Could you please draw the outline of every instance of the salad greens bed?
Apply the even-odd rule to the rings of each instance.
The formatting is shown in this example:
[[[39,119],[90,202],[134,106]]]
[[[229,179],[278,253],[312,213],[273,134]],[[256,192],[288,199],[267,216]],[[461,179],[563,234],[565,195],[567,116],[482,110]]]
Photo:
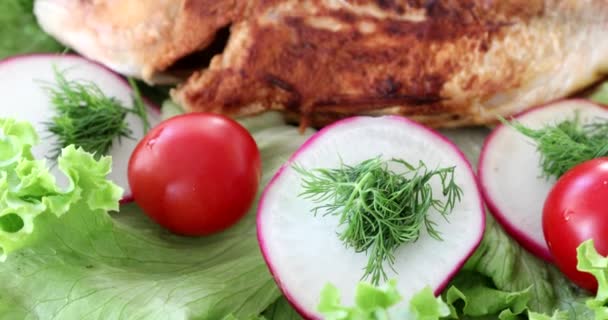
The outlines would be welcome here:
[[[319,307],[328,320],[357,319],[431,319],[520,319],[527,307],[530,297],[531,288],[517,292],[502,292],[483,286],[484,280],[473,277],[461,283],[456,279],[453,284],[462,285],[462,291],[453,286],[442,297],[435,297],[429,288],[423,290],[412,298],[407,307],[388,309],[400,301],[400,297],[395,288],[395,282],[389,282],[385,288],[377,288],[365,283],[359,284],[356,295],[356,305],[352,307],[344,307],[340,305],[340,297],[335,287],[328,285],[324,290],[321,297],[322,301]],[[529,320],[588,319],[606,319],[608,310],[606,306],[608,299],[608,282],[605,276],[608,269],[608,258],[600,256],[594,248],[592,240],[588,240],[579,247],[578,251],[579,269],[594,275],[599,280],[599,289],[596,297],[587,299],[586,307],[579,301],[571,301],[567,310],[557,310],[550,316],[531,311],[527,313]]]
[[[301,319],[281,296],[259,252],[255,230],[255,208],[236,226],[218,235],[196,239],[173,236],[153,223],[134,205],[118,207],[121,190],[106,180],[111,158],[95,159],[84,151],[69,147],[63,150],[57,164],[72,183],[65,189],[58,187],[48,169],[50,164],[32,157],[30,150],[39,141],[30,124],[6,120],[0,123],[0,210],[7,210],[0,221],[0,272],[0,319],[278,319]],[[435,298],[429,290],[422,291],[409,303],[402,302],[390,281],[386,289],[360,284],[356,307],[340,306],[339,293],[329,284],[320,295],[320,309],[330,319],[386,319],[387,313],[396,319],[437,319],[441,317],[467,319],[608,319],[606,307],[608,260],[598,256],[589,242],[580,248],[579,263],[585,270],[593,270],[600,284],[597,298],[592,298],[572,285],[558,270],[525,251],[488,216],[485,236],[480,246],[441,297]],[[32,0],[8,0],[0,2],[0,58],[27,52],[58,52],[64,48],[39,29],[31,12]],[[293,127],[285,125],[280,115],[272,113],[242,121],[255,138],[261,151],[264,169],[262,185],[266,184],[275,171],[313,132],[302,135]],[[461,129],[442,132],[458,144],[474,164],[487,129]],[[182,112],[175,106],[167,102],[162,111],[168,117]],[[592,98],[607,100],[608,87],[604,86]]]
[[[283,300],[259,253],[255,234],[254,209],[238,225],[219,235],[195,239],[173,236],[152,223],[133,205],[121,208],[121,213],[107,213],[118,208],[120,190],[105,179],[111,160],[105,157],[98,161],[82,150],[66,147],[58,161],[59,168],[71,179],[70,187],[64,190],[57,187],[45,161],[32,159],[29,149],[37,143],[37,136],[29,124],[5,120],[0,126],[4,135],[0,147],[0,163],[3,174],[0,186],[0,208],[22,208],[10,219],[0,220],[0,243],[7,260],[0,264],[0,318],[9,319],[52,316],[59,319],[103,318],[180,319],[247,319],[261,315],[266,319],[299,319],[287,303]],[[488,226],[484,240],[475,254],[452,282],[457,287],[448,289],[444,297],[450,306],[450,312],[464,319],[517,319],[517,315],[529,310],[550,314],[559,308],[575,319],[594,319],[593,311],[585,305],[586,296],[578,291],[555,269],[526,252],[504,233],[492,219],[488,219]],[[241,122],[252,132],[260,148],[265,166],[263,183],[267,182],[273,173],[312,132],[301,135],[292,127],[284,125],[279,114],[268,114]],[[443,132],[459,142],[473,159],[486,130],[455,130]],[[422,292],[414,302],[418,308],[435,310],[435,317],[448,314],[440,310],[444,303],[428,297],[429,292]],[[341,308],[337,302],[338,293],[329,288],[322,293],[321,309]],[[369,287],[361,296],[361,303],[377,307],[378,298]],[[168,116],[179,112],[173,105],[165,104],[165,112]],[[9,233],[21,223],[23,227],[19,233]],[[397,302],[395,292],[392,299],[382,298],[389,302]],[[335,319],[356,319],[341,316],[339,311]]]
[[[4,0],[0,2],[0,25],[2,31],[0,37],[0,60],[13,55],[40,52],[59,52],[64,50],[64,46],[42,31],[37,24],[33,11],[33,0]]]
[[[45,161],[32,159],[29,149],[37,143],[37,136],[29,124],[7,121],[0,124],[0,173],[0,209],[17,210],[0,221],[0,245],[7,261],[0,264],[0,319],[46,318],[71,319],[95,318],[104,319],[132,318],[137,319],[220,319],[229,314],[239,317],[258,315],[270,306],[266,313],[276,319],[289,319],[290,313],[285,313],[286,305],[280,301],[271,306],[280,295],[259,252],[255,235],[254,210],[236,226],[220,235],[195,239],[173,236],[146,219],[135,206],[126,206],[117,214],[107,213],[117,209],[121,191],[105,179],[111,160],[105,157],[98,161],[82,150],[65,148],[58,160],[58,166],[70,179],[71,185],[66,191],[57,187]],[[280,115],[269,115],[248,124],[262,151],[263,159],[267,169],[262,180],[267,182],[273,171],[308,137],[283,124]],[[20,224],[24,224],[20,232],[12,233]],[[268,126],[260,126],[257,122],[262,120]]]

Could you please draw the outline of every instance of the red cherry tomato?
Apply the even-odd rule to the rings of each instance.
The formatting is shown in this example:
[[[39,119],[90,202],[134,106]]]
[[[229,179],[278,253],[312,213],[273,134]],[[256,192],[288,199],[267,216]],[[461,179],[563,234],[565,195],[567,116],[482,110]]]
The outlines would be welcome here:
[[[598,283],[592,275],[577,270],[577,256],[576,249],[581,243],[589,239],[593,239],[596,248],[600,254],[604,255],[608,254],[608,158],[598,158],[581,164],[570,170],[559,179],[549,194],[543,209],[543,232],[549,248],[559,269],[570,279],[580,287],[596,292]]]
[[[238,221],[249,209],[257,193],[261,170],[261,163],[259,151],[255,142],[247,130],[233,120],[220,115],[197,113],[192,113],[172,118],[160,124],[149,132],[135,149],[130,159],[128,171],[128,178],[135,202],[156,222],[175,233],[185,235],[205,235],[224,230]]]

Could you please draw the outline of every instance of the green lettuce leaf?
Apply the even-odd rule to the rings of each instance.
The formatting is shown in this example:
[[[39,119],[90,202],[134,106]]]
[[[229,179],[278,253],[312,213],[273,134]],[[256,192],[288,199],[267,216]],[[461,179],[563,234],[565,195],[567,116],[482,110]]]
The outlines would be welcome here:
[[[303,319],[291,306],[287,300],[283,297],[281,297],[268,307],[262,314],[262,315],[250,317],[245,320],[302,320]],[[246,319],[239,319],[232,314],[227,316],[222,320],[244,320]]]
[[[530,311],[545,314],[552,314],[557,310],[564,311],[557,315],[565,314],[568,318],[581,320],[588,319],[593,319],[593,311],[586,306],[585,301],[590,297],[587,293],[578,288],[553,266],[537,258],[525,250],[504,232],[500,226],[488,215],[485,235],[478,249],[465,265],[454,281],[459,288],[467,285],[466,280],[458,280],[463,274],[470,273],[477,274],[488,280],[483,282],[487,289],[494,289],[501,292],[516,293],[528,290],[529,300],[527,306]],[[478,284],[477,280],[473,280],[468,284],[473,285]]]
[[[433,291],[427,287],[412,297],[410,302],[409,313],[412,314],[408,317],[411,319],[426,320],[432,320],[439,319],[446,317],[450,314],[450,307],[439,297],[435,297]],[[402,319],[408,319],[407,315]]]
[[[552,316],[548,316],[548,315],[531,312],[529,314],[529,320],[567,320],[572,318],[568,318],[568,314],[560,311],[555,311],[553,315]],[[573,317],[572,319],[577,319],[577,317]]]
[[[265,310],[262,314],[263,318],[267,320],[302,320],[303,318],[296,312],[285,298],[281,297]]]
[[[4,0],[0,2],[0,24],[2,31],[0,34],[0,59],[19,54],[42,52],[61,52],[64,47],[40,29],[33,13],[33,4],[34,0]]]
[[[575,319],[580,320],[593,319],[593,311],[586,306],[586,301],[590,296],[588,293],[574,286],[572,282],[568,279],[558,270],[552,267],[549,270],[551,274],[552,283],[557,300],[557,304],[553,311],[547,311],[546,314],[553,314],[558,317],[565,317],[569,319]]]
[[[355,295],[355,306],[350,307],[342,306],[341,301],[340,294],[337,288],[331,284],[327,284],[322,291],[320,295],[320,302],[318,309],[324,316],[325,320],[372,319],[388,319],[388,308],[396,304],[401,300],[401,296],[397,292],[395,282],[389,282],[385,288],[380,288],[364,282],[358,284]]]
[[[608,258],[600,255],[593,246],[593,240],[588,240],[577,248],[578,270],[590,273],[598,280],[599,288],[595,297],[588,297],[585,304],[580,303],[581,297],[575,303],[577,307],[543,313],[531,311],[529,305],[532,286],[519,292],[510,292],[492,289],[492,280],[472,271],[461,271],[453,281],[451,287],[441,296],[436,298],[430,288],[425,288],[415,295],[409,303],[409,308],[404,309],[401,302],[402,298],[397,291],[395,281],[389,281],[383,289],[363,282],[357,286],[355,306],[350,307],[342,306],[337,288],[329,284],[323,290],[320,297],[319,311],[329,320],[370,320],[413,319],[421,320],[458,319],[488,319],[511,320],[523,319],[536,320],[560,320],[573,319],[582,320],[586,319],[603,320],[608,319]]]
[[[340,294],[337,288],[331,284],[327,284],[322,291],[320,297],[320,303],[318,307],[319,312],[322,313],[325,320],[382,320],[397,319],[438,320],[449,315],[450,310],[447,304],[439,297],[435,297],[432,290],[427,287],[412,297],[407,308],[400,307],[394,308],[402,299],[396,288],[396,281],[390,281],[383,287],[376,287],[366,282],[362,282],[357,285],[355,296],[355,305],[350,307],[341,305]]]
[[[606,305],[608,302],[608,258],[601,256],[595,249],[593,240],[587,240],[577,248],[577,258],[578,262],[577,267],[578,270],[592,274],[597,279],[598,285],[598,289],[595,298],[588,300],[586,304],[593,312],[595,316],[595,319],[608,319],[608,308]]]
[[[557,305],[558,301],[553,284],[555,274],[550,272],[551,266],[532,255],[520,246],[504,232],[493,218],[487,216],[486,230],[482,242],[475,253],[466,263],[464,270],[475,272],[490,279],[494,288],[506,292],[520,292],[526,290],[530,291],[529,307],[534,311],[545,313],[551,313]]]
[[[2,211],[2,223],[2,237],[0,241],[6,261],[0,264],[0,319],[180,319],[221,319],[231,314],[238,319],[248,319],[259,315],[279,298],[280,294],[260,254],[255,234],[255,208],[237,225],[222,233],[205,238],[189,238],[174,236],[153,223],[134,205],[122,206],[119,213],[107,213],[117,208],[118,189],[104,178],[111,164],[107,157],[97,162],[82,150],[66,149],[57,164],[73,183],[65,191],[58,188],[43,161],[31,159],[29,148],[38,141],[34,131],[26,126],[7,121],[0,136],[0,147]],[[270,114],[252,120],[252,133],[260,148],[265,169],[262,180],[264,185],[276,170],[310,134],[300,135],[293,127],[285,126],[280,115]],[[24,222],[19,232],[7,232],[18,228],[19,224],[12,220],[16,216]]]
[[[458,319],[471,319],[477,317],[495,316],[501,320],[515,319],[527,310],[530,297],[530,288],[521,291],[511,292],[499,290],[491,287],[490,280],[477,273],[465,272],[460,273],[455,279],[445,295],[446,301],[450,306],[452,316]],[[460,307],[456,307],[457,303]]]
[[[595,249],[593,240],[588,240],[581,244],[577,250],[577,258],[578,262],[577,267],[578,270],[592,274],[598,280],[598,288],[595,300],[597,302],[605,303],[608,299],[608,259],[600,255]]]

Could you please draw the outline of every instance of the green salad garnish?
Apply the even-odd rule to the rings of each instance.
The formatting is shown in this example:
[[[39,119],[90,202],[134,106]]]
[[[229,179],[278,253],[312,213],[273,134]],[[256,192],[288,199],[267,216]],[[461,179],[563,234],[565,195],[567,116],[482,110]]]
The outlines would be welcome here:
[[[533,311],[530,304],[531,293],[534,289],[532,285],[528,288],[520,291],[506,292],[491,288],[479,276],[476,282],[456,282],[439,297],[435,297],[431,289],[427,287],[412,296],[408,304],[403,303],[403,299],[397,289],[395,281],[390,281],[380,288],[363,282],[357,286],[354,306],[345,306],[341,303],[339,291],[331,284],[326,285],[321,294],[318,309],[323,315],[325,320],[431,320],[458,319],[489,319],[510,320],[527,319],[531,320],[608,319],[608,258],[599,255],[590,239],[580,245],[577,251],[578,265],[579,270],[590,273],[598,280],[599,288],[595,297],[584,298],[564,304],[561,309],[553,311],[550,315]]]
[[[134,108],[127,108],[115,97],[106,96],[95,83],[71,80],[66,79],[64,72],[55,69],[55,84],[45,86],[55,110],[55,114],[51,120],[46,123],[48,131],[58,139],[50,156],[51,159],[56,159],[64,148],[71,145],[82,148],[98,157],[108,154],[113,144],[119,142],[123,138],[132,139],[132,132],[126,119],[129,114],[135,114],[142,119],[145,131],[149,128],[145,107],[138,89],[134,81],[130,79],[130,83],[134,90]]]
[[[256,239],[254,209],[237,225],[221,234],[202,238],[188,238],[172,235],[147,219],[135,205],[117,205],[123,192],[105,177],[112,166],[110,157],[97,158],[80,148],[70,146],[62,150],[56,166],[69,181],[67,188],[58,185],[47,161],[34,158],[30,150],[38,144],[38,138],[31,124],[3,118],[0,122],[0,251],[4,262],[0,262],[0,319],[110,319],[200,319],[217,320],[231,314],[238,319],[247,320],[262,315],[271,320],[280,320],[297,314],[280,298],[280,293],[261,256]],[[265,183],[282,163],[306,138],[285,124],[279,115],[266,115],[259,119],[266,124],[251,131],[257,140],[267,171],[261,179]]]
[[[539,129],[532,129],[516,121],[507,122],[503,119],[501,120],[511,126],[524,135],[532,139],[536,145],[537,150],[541,157],[540,161],[540,165],[545,176],[559,178],[566,172],[575,166],[589,160],[600,157],[608,156],[608,119],[598,119],[593,123],[583,125],[577,112],[572,118],[555,124],[547,125]]]
[[[454,167],[430,169],[422,162],[414,165],[399,159],[384,161],[379,156],[351,166],[343,163],[338,169],[321,169],[307,170],[295,164],[294,168],[302,178],[303,191],[300,195],[315,202],[318,206],[312,210],[315,215],[319,213],[338,216],[341,225],[346,226],[339,234],[340,239],[349,247],[358,252],[366,252],[369,257],[362,279],[370,278],[372,284],[377,284],[382,280],[386,280],[387,276],[383,265],[386,260],[391,267],[395,262],[394,252],[400,245],[416,241],[419,237],[421,231],[424,227],[431,237],[440,240],[441,236],[435,228],[436,223],[428,217],[429,209],[434,209],[445,218],[461,198],[463,192],[454,180]],[[441,191],[446,200],[441,200],[434,195],[430,182],[436,176],[441,182]],[[404,172],[397,173],[388,168],[389,164],[399,166]]]

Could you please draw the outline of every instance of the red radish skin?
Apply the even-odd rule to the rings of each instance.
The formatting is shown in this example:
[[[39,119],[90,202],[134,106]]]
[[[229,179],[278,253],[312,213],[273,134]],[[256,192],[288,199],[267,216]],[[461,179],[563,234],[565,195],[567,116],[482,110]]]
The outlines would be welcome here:
[[[292,166],[301,153],[313,146],[318,139],[339,126],[346,125],[357,121],[366,117],[352,117],[334,123],[322,129],[304,143],[277,172],[270,181],[262,193],[258,206],[256,223],[257,227],[257,237],[262,254],[273,277],[279,288],[288,301],[299,314],[306,319],[315,320],[322,320],[318,316],[310,312],[300,305],[290,292],[285,288],[272,261],[269,259],[268,246],[264,237],[264,225],[261,218],[264,212],[266,206],[267,196],[271,186],[282,176],[286,169]],[[434,137],[452,148],[463,161],[471,174],[475,183],[475,187],[479,195],[479,211],[485,213],[485,207],[478,182],[477,178],[471,165],[462,151],[450,140],[436,131],[403,117],[397,116],[383,116],[384,119],[402,122],[407,125],[413,126],[419,129],[425,130],[434,135]],[[481,214],[480,225],[476,227],[481,231],[470,251],[455,265],[452,271],[433,291],[436,296],[440,295],[453,277],[455,276],[470,257],[481,242],[485,228],[485,214]]]
[[[544,246],[540,245],[526,234],[518,229],[516,225],[510,223],[509,221],[489,195],[486,186],[481,178],[485,174],[484,167],[480,165],[478,168],[478,178],[480,187],[487,206],[495,219],[500,223],[504,230],[519,242],[522,246],[535,255],[544,260],[548,261],[552,260],[551,254]],[[491,142],[500,127],[505,126],[501,124],[494,130],[490,134],[484,142],[482,148],[479,161],[480,164],[484,162],[486,153],[484,151]],[[529,111],[526,111],[521,114],[514,117],[517,117],[525,114]]]
[[[495,138],[509,128],[502,124],[500,124],[490,133],[484,142],[481,151],[479,160],[478,171],[479,184],[487,206],[495,219],[500,223],[504,230],[521,244],[526,249],[533,254],[542,259],[549,262],[554,261],[545,241],[538,241],[531,236],[528,232],[524,231],[518,223],[508,217],[510,216],[495,200],[489,189],[490,178],[485,178],[490,175],[490,169],[483,164],[487,163],[488,151],[492,148]],[[545,112],[550,108],[557,106],[562,107],[561,103],[582,104],[589,107],[603,109],[608,117],[608,110],[603,106],[584,99],[564,99],[537,106],[513,116],[514,119],[520,120],[525,118],[538,112]],[[538,211],[538,221],[540,227],[542,218],[542,209]],[[545,199],[538,199],[541,209]],[[524,140],[529,138],[519,134],[517,135]],[[538,161],[529,165],[538,166]],[[542,226],[538,231],[542,236]],[[539,166],[538,172],[540,177],[541,171]],[[513,201],[518,201],[514,197]]]
[[[59,59],[67,63],[80,63],[87,64],[98,69],[96,70],[105,76],[116,79],[116,83],[120,83],[120,86],[129,91],[133,90],[127,80],[99,63],[74,54],[61,54],[39,53],[33,53],[13,56],[0,60],[0,72],[3,72],[3,68],[7,67],[16,62],[21,62],[29,60],[34,61],[38,61],[41,59]],[[150,121],[152,125],[160,121],[161,115],[161,108],[142,96],[142,99],[147,108],[151,117]],[[133,201],[132,193],[126,191],[120,201],[121,204],[129,203]],[[42,84],[33,83],[36,86],[41,86]]]

